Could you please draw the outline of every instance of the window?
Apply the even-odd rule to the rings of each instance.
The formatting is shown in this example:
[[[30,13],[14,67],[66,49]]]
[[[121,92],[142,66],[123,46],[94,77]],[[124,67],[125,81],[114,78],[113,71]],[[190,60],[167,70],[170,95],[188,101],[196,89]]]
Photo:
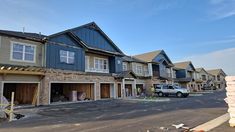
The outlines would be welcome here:
[[[75,53],[73,52],[68,51],[60,50],[60,62],[70,64],[74,64]]]
[[[141,65],[137,65],[136,68],[137,75],[138,74],[142,74],[142,66]]]
[[[123,71],[127,71],[127,64],[125,63],[123,63]]]
[[[108,60],[103,58],[95,58],[94,61],[94,68],[99,71],[106,71],[104,72],[108,71]]]
[[[36,48],[35,47],[37,46],[33,45],[20,43],[16,42],[12,42],[12,49],[11,56],[11,60],[21,61],[30,62],[35,62],[35,52]]]
[[[174,89],[173,86],[168,86],[168,89]]]

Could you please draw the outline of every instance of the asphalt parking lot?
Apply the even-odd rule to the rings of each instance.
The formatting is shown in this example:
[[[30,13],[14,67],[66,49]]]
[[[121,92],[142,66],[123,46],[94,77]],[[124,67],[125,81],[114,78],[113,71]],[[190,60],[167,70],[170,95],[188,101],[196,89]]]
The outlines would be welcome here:
[[[127,100],[105,100],[82,103],[46,106],[30,109],[21,109],[17,111],[26,114],[26,118],[9,123],[5,122],[1,123],[0,130],[2,132],[11,132],[15,131],[19,132],[32,131],[36,132],[49,131],[53,132],[54,131],[59,132],[65,131],[72,132],[83,131],[81,132],[98,131],[106,132],[115,131],[146,132],[147,130],[152,131],[163,131],[162,127],[166,128],[170,131],[180,131],[171,126],[174,124],[178,124],[182,123],[191,128],[192,128],[226,113],[227,106],[223,99],[225,98],[225,92],[222,91],[218,92],[205,94],[198,96],[190,96],[187,98],[178,98],[173,97],[169,100],[171,101],[161,102]]]

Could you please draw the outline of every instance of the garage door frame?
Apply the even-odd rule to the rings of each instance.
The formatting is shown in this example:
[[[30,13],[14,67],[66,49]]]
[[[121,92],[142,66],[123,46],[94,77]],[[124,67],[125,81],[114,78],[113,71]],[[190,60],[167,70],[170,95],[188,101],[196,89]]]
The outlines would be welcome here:
[[[49,89],[47,90],[49,90],[48,94],[49,92],[48,104],[51,104],[51,98],[50,100],[51,96],[51,84],[54,83],[70,84],[94,84],[94,100],[96,100],[96,82],[71,82],[73,81],[68,82],[54,81],[50,81],[49,84]]]
[[[13,83],[24,84],[22,83],[31,84],[37,84],[38,85],[37,89],[38,87],[38,95],[36,105],[39,105],[40,92],[41,88],[41,82],[34,81],[36,82],[32,81],[1,81],[2,83],[1,96],[0,94],[1,98],[3,96],[4,88],[4,84],[7,83]]]

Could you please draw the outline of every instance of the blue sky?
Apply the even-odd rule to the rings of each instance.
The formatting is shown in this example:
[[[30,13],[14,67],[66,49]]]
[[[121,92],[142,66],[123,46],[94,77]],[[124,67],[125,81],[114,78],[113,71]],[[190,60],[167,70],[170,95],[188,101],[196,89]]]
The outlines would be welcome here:
[[[164,49],[169,56],[173,61],[192,60],[194,65],[198,68],[202,66],[208,69],[215,68],[223,68],[229,75],[235,75],[235,46],[235,0],[2,0],[0,6],[0,29],[23,31],[21,27],[25,27],[26,32],[41,32],[44,34],[49,35],[66,29],[75,27],[93,21],[95,21],[108,36],[128,55],[133,55],[160,49]]]

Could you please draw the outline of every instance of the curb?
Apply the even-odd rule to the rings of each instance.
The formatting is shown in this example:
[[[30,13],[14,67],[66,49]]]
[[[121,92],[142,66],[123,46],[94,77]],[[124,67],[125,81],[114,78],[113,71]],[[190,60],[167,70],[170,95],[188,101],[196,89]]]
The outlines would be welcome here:
[[[171,100],[168,98],[166,99],[155,99],[157,100],[151,99],[124,99],[124,100],[137,101],[150,102],[166,102]]]
[[[229,113],[227,113],[214,119],[198,126],[192,129],[194,131],[209,131],[219,126],[225,122],[229,120],[230,116],[229,118]]]

